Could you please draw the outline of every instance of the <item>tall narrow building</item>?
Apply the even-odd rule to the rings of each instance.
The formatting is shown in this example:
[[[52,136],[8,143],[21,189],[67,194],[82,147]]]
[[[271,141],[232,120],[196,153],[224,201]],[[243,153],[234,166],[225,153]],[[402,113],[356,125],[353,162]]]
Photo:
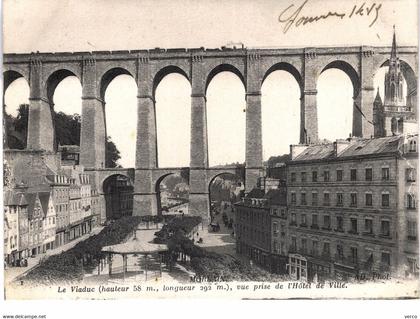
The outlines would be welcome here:
[[[378,91],[374,102],[373,109],[375,126],[374,133],[375,137],[382,137],[410,133],[417,133],[417,123],[415,113],[411,106],[407,106],[404,97],[404,78],[402,73],[400,60],[398,56],[395,29],[394,30],[391,53],[389,61],[388,71],[385,76],[384,83],[384,97],[383,104]]]

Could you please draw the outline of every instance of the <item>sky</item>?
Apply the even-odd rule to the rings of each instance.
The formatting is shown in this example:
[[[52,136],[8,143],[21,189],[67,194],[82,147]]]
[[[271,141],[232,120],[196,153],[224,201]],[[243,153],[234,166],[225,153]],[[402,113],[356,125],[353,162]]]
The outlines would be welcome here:
[[[279,13],[292,4],[299,6],[303,1],[200,0],[146,1],[122,0],[118,1],[94,0],[81,1],[63,0],[59,2],[43,0],[5,0],[3,4],[4,18],[4,39],[3,48],[6,53],[78,51],[192,47],[219,47],[230,42],[242,42],[247,47],[286,47],[364,45],[391,45],[392,25],[396,24],[398,45],[417,45],[417,30],[416,1],[407,0],[395,1],[366,1],[367,5],[382,4],[376,24],[369,28],[372,17],[357,17],[339,22],[328,20],[291,29],[284,35],[282,24],[278,22]],[[207,91],[207,110],[210,165],[245,161],[245,91],[242,83],[234,73],[222,72],[213,79]],[[178,74],[170,74],[161,81],[156,92],[156,107],[159,163],[159,167],[189,166],[190,112],[190,100],[191,88],[187,80]],[[291,144],[298,143],[300,116],[299,88],[293,77],[285,71],[275,71],[265,81],[262,88],[263,152],[265,161],[271,156],[287,153]],[[107,131],[121,152],[120,164],[125,167],[134,167],[135,150],[137,95],[135,82],[129,75],[120,75],[112,81],[105,94]],[[319,131],[320,138],[332,139],[347,137],[351,131],[352,111],[352,84],[345,73],[331,68],[320,75],[317,84],[317,96]],[[59,84],[54,95],[55,110],[70,114],[81,113],[81,85],[76,77],[68,77]],[[27,102],[29,91],[25,80],[19,79],[10,85],[5,94],[5,102],[8,112],[13,114],[19,104]],[[306,14],[322,14],[326,10],[349,11],[353,5],[361,5],[363,1],[331,1],[309,0],[305,6]],[[384,69],[375,76],[375,84],[382,92]]]

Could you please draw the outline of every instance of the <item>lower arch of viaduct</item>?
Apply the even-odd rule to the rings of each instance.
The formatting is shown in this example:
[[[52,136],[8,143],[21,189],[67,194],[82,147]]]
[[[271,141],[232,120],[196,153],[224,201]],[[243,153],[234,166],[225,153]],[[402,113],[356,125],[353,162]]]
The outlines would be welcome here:
[[[245,87],[246,120],[245,188],[247,192],[254,187],[263,170],[261,107],[261,87],[265,78],[273,71],[284,70],[292,74],[299,85],[301,92],[301,110],[300,143],[315,143],[318,139],[318,121],[316,99],[316,85],[318,76],[324,71],[331,68],[342,69],[350,78],[354,89],[353,136],[369,137],[373,135],[373,109],[374,93],[373,78],[379,68],[387,64],[391,47],[331,47],[325,48],[278,49],[160,49],[135,51],[11,54],[4,55],[4,92],[12,81],[22,76],[29,82],[30,96],[27,147],[32,150],[54,151],[54,132],[51,114],[53,92],[60,81],[70,75],[75,75],[82,83],[82,115],[80,155],[81,164],[95,174],[98,190],[102,187],[100,180],[105,161],[105,140],[106,136],[104,91],[114,77],[121,74],[129,74],[135,79],[138,89],[137,95],[138,107],[136,149],[134,181],[134,214],[146,215],[155,213],[156,206],[154,189],[156,173],[160,170],[157,166],[157,140],[155,110],[155,90],[161,79],[169,73],[179,73],[186,77],[191,85],[191,131],[189,181],[190,187],[190,205],[192,213],[201,214],[209,211],[208,184],[214,174],[208,163],[207,119],[206,114],[206,93],[208,84],[214,76],[223,71],[229,71],[238,75]],[[399,47],[398,51],[407,85],[407,102],[413,106],[417,106],[417,47]]]

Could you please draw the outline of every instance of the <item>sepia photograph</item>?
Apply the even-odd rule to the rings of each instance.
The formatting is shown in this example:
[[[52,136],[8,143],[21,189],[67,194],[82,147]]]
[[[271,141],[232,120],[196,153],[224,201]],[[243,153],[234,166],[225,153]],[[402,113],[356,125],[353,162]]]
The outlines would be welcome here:
[[[96,0],[3,0],[2,4],[3,174],[3,300],[47,300],[180,299],[323,299],[327,304],[335,299],[419,299],[418,126],[418,0],[345,1],[341,0],[198,0],[124,0],[118,1]],[[400,309],[400,318],[418,318],[415,314]],[[9,311],[6,318],[23,318],[23,312]]]

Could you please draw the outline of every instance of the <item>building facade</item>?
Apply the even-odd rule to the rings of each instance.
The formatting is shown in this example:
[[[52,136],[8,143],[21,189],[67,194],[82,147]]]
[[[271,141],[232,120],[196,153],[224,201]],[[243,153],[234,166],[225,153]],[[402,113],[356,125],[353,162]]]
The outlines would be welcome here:
[[[406,162],[406,145],[403,135],[383,138],[338,140],[334,143],[324,144],[291,146],[290,160],[288,164],[288,181],[287,186],[289,214],[289,253],[307,265],[303,272],[309,280],[322,277],[346,278],[359,276],[363,274],[382,273],[402,274],[414,263],[418,263],[418,246],[408,239],[408,222],[417,224],[417,214],[410,215],[406,213],[408,202],[399,198],[417,192],[406,178],[406,169],[417,167],[417,151],[408,152],[412,161]],[[289,270],[293,278],[299,277],[290,266]],[[413,253],[405,257],[408,245]],[[418,236],[412,231],[412,238]]]

